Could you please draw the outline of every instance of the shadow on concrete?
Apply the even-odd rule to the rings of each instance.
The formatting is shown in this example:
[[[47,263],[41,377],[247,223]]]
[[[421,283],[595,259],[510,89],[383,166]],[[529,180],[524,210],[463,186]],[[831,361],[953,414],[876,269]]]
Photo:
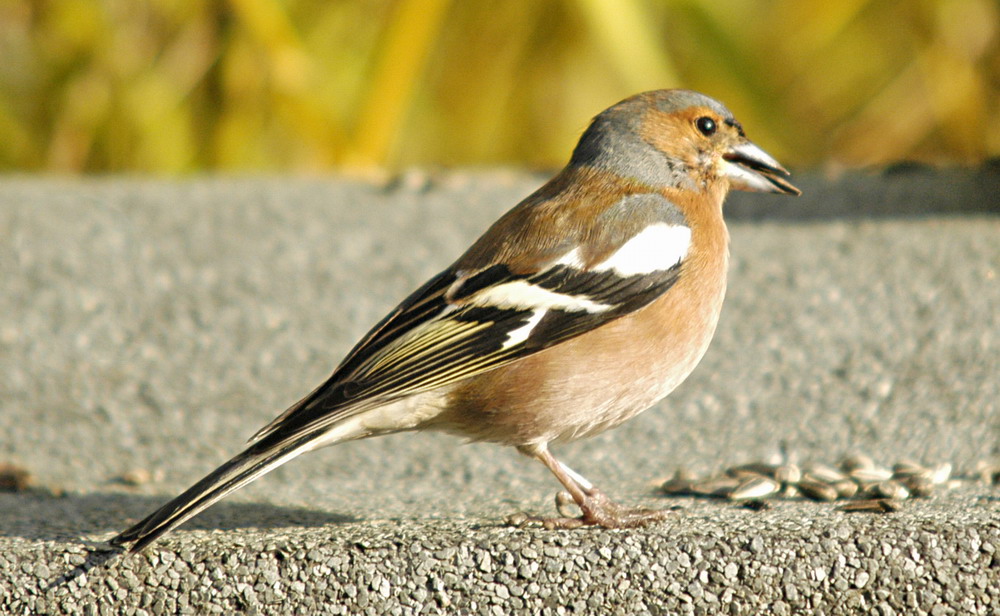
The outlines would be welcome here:
[[[125,551],[105,542],[110,533],[124,528],[144,517],[169,500],[170,496],[135,495],[119,492],[55,495],[41,488],[22,492],[0,494],[0,536],[19,537],[29,540],[76,544],[85,548],[86,552],[83,562],[65,567],[54,565],[53,577],[44,588],[49,591],[75,580],[97,568],[103,568],[128,557]],[[186,523],[181,528],[206,530],[269,529],[304,527],[318,527],[356,521],[355,517],[302,508],[277,506],[264,503],[233,503],[221,502]]]
[[[0,537],[19,537],[30,540],[53,541],[80,541],[81,537],[123,529],[144,517],[169,500],[172,496],[135,495],[122,492],[72,493],[57,496],[39,489],[24,492],[0,494]],[[221,502],[211,507],[183,525],[184,529],[217,530],[230,530],[247,528],[268,529],[299,527],[319,527],[335,524],[343,524],[357,521],[356,517],[317,510],[260,503]]]

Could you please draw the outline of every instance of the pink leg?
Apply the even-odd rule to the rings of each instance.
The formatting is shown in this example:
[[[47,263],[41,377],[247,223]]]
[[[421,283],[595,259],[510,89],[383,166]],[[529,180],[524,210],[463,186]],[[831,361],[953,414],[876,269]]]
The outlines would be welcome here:
[[[584,478],[561,463],[543,446],[520,447],[519,451],[542,462],[556,477],[567,491],[556,495],[557,509],[564,514],[565,506],[573,501],[581,510],[583,515],[579,517],[561,517],[549,518],[519,514],[510,518],[509,522],[519,525],[538,523],[549,529],[570,529],[585,526],[599,526],[607,528],[632,528],[641,527],[664,519],[669,516],[669,511],[624,507],[612,501]]]

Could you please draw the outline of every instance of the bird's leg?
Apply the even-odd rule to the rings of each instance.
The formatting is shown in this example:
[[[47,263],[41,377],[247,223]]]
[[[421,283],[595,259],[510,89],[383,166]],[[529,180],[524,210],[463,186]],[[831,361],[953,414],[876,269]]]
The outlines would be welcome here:
[[[582,476],[560,462],[543,446],[519,447],[520,452],[540,460],[554,474],[567,491],[556,494],[556,507],[564,517],[549,518],[523,515],[512,517],[510,521],[518,525],[530,523],[539,523],[549,529],[570,529],[585,526],[601,526],[607,528],[632,528],[644,526],[664,519],[669,515],[669,511],[625,507],[614,502]],[[582,512],[582,516],[574,517],[567,515],[567,506],[574,502]]]

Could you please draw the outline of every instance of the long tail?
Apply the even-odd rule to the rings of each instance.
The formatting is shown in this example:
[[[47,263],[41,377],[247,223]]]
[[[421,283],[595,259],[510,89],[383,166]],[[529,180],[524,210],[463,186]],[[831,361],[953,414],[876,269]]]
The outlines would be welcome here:
[[[315,447],[316,435],[311,434],[290,442],[278,443],[268,443],[268,439],[255,443],[202,479],[190,488],[130,528],[111,539],[111,544],[119,546],[130,544],[129,551],[133,553],[140,551],[160,537],[199,513],[227,495],[302,453]]]

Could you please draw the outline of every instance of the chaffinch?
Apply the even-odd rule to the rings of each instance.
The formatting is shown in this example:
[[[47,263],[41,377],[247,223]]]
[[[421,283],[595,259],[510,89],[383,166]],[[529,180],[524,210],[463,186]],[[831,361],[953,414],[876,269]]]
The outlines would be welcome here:
[[[705,352],[716,328],[726,286],[728,237],[721,206],[729,188],[798,195],[780,164],[749,140],[729,110],[713,98],[688,90],[659,90],[632,96],[597,115],[584,133],[565,169],[503,216],[452,265],[411,294],[360,341],[325,382],[254,435],[246,449],[167,504],[111,540],[136,552],[231,492],[306,451],[346,441],[409,430],[439,430],[469,439],[512,446],[543,463],[567,490],[558,499],[563,506],[572,500],[582,512],[581,517],[518,517],[515,522],[540,522],[548,528],[640,526],[664,517],[664,511],[622,508],[550,453],[548,445],[590,436],[621,424],[666,396],[690,374]]]

